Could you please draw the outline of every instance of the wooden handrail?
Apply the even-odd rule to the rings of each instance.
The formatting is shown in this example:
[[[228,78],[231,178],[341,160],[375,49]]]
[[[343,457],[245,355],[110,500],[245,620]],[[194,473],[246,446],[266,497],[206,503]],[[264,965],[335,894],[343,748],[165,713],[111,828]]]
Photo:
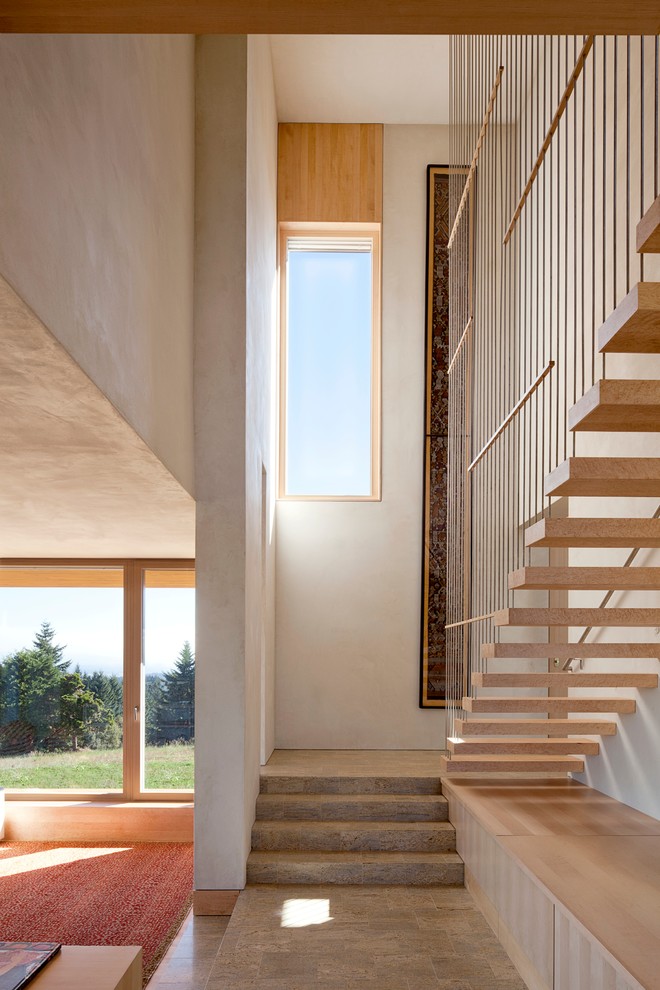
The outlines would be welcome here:
[[[506,231],[503,241],[504,245],[508,244],[518,219],[537,176],[560,120],[564,113],[571,95],[584,66],[587,57],[593,45],[594,35],[588,35],[582,48],[544,140],[539,153],[517,207]]]
[[[467,468],[468,475],[475,467],[524,406],[554,366],[555,362],[551,359],[542,371],[500,425]]]
[[[481,149],[502,77],[504,66],[499,66],[488,104],[482,123],[480,132],[468,172],[465,185],[447,245],[447,250],[451,249],[471,186],[479,155]]]

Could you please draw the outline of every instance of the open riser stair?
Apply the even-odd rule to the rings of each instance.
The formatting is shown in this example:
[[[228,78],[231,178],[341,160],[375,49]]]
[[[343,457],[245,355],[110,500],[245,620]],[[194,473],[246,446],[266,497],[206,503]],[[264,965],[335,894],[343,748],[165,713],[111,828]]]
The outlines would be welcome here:
[[[499,773],[583,772],[587,758],[599,754],[599,738],[617,733],[617,717],[630,717],[636,712],[636,692],[658,688],[658,674],[625,671],[631,660],[660,660],[660,643],[626,641],[625,628],[660,628],[660,607],[610,607],[606,598],[599,607],[555,607],[550,595],[574,591],[631,592],[660,592],[660,567],[624,566],[526,566],[508,574],[508,589],[514,592],[548,592],[549,607],[509,607],[494,613],[494,626],[502,630],[530,630],[548,629],[547,642],[483,642],[480,653],[487,669],[471,673],[471,696],[463,697],[443,768],[445,773]],[[576,457],[568,457],[545,477],[545,496],[596,497],[660,497],[660,457]],[[569,412],[567,427],[574,432],[656,433],[660,431],[660,381],[603,379],[586,391]],[[525,530],[526,548],[660,548],[660,518],[568,517],[537,520]],[[599,330],[596,341],[602,353],[660,354],[660,282],[640,282],[630,291]],[[638,224],[637,251],[660,253],[660,197]],[[566,642],[568,630],[621,627],[617,643]],[[617,660],[620,668],[609,672],[572,672],[572,661]],[[539,672],[538,661],[548,660],[548,672]]]
[[[455,830],[448,820],[448,804],[442,795],[440,777],[299,776],[289,777],[262,776],[252,835],[252,850],[246,868],[249,883],[459,885],[463,883],[463,865],[455,846]]]

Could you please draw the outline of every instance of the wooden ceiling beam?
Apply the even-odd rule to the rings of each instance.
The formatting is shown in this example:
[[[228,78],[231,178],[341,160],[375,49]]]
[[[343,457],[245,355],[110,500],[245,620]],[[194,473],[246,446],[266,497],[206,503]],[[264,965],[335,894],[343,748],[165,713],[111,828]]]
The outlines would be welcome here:
[[[580,34],[654,34],[660,32],[660,8],[656,0],[638,0],[634,3],[622,3],[618,0],[555,0],[551,5],[544,0],[368,0],[141,0],[140,0],[0,0],[0,31],[36,33],[94,33],[347,34]]]

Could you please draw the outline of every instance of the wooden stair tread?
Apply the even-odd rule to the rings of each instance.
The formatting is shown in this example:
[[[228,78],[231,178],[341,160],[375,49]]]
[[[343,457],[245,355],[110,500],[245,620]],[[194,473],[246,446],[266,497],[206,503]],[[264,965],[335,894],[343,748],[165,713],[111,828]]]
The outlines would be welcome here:
[[[597,590],[660,590],[660,567],[614,567],[524,567],[509,574],[508,585],[510,590],[522,589]]]
[[[576,772],[580,773],[584,771],[584,761],[580,756],[524,755],[503,755],[479,755],[442,758],[441,772],[449,774],[453,773],[476,772],[497,772],[506,773],[517,772],[532,773],[563,772]]]
[[[464,697],[461,705],[465,711],[472,712],[498,713],[503,712],[531,713],[548,712],[573,712],[578,713],[582,712],[633,713],[636,709],[636,703],[634,699],[615,697],[523,697],[494,696],[476,698]]]
[[[569,457],[546,477],[544,483],[545,496],[606,496],[651,497],[660,495],[660,458],[580,457]]]
[[[504,753],[511,755],[599,755],[599,741],[576,736],[569,738],[551,738],[547,739],[500,736],[496,738],[483,737],[475,739],[449,738],[447,744],[449,751],[460,756],[467,755],[497,755]]]
[[[542,736],[563,737],[575,734],[606,735],[615,735],[617,731],[616,721],[591,719],[486,719],[464,719],[456,718],[455,723],[455,731],[460,736],[476,736],[500,734],[504,735],[519,734],[524,736],[534,734]]]
[[[569,626],[573,627],[600,626],[645,626],[656,627],[660,626],[660,608],[506,608],[495,613],[494,622],[495,626]]]
[[[546,518],[528,527],[525,532],[525,546],[530,547],[609,547],[634,548],[660,547],[660,519],[626,518]]]
[[[601,380],[589,389],[568,412],[568,429],[576,431],[655,432],[660,431],[660,380]]]
[[[660,353],[660,283],[652,282],[639,282],[625,297],[599,329],[597,335],[598,349],[604,353]]]
[[[511,659],[558,658],[563,660],[573,658],[609,659],[641,658],[660,659],[660,643],[573,643],[486,643],[481,645],[481,656],[485,659]]]
[[[639,222],[636,229],[636,250],[640,253],[660,253],[660,196],[658,196]]]
[[[475,687],[500,687],[577,688],[609,687],[618,688],[657,688],[659,675],[650,673],[574,673],[557,671],[534,673],[499,672],[473,673],[472,682]]]

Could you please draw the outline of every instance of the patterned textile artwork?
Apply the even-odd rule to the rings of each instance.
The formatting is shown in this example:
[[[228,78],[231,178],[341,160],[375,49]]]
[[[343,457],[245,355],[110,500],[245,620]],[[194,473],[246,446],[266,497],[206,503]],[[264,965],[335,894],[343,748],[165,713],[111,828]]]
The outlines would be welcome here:
[[[448,391],[449,263],[447,244],[449,233],[449,169],[444,166],[429,165],[427,171],[428,223],[427,242],[426,406],[425,423],[423,563],[420,707],[444,707],[446,691],[445,622],[446,594],[447,440]]]

